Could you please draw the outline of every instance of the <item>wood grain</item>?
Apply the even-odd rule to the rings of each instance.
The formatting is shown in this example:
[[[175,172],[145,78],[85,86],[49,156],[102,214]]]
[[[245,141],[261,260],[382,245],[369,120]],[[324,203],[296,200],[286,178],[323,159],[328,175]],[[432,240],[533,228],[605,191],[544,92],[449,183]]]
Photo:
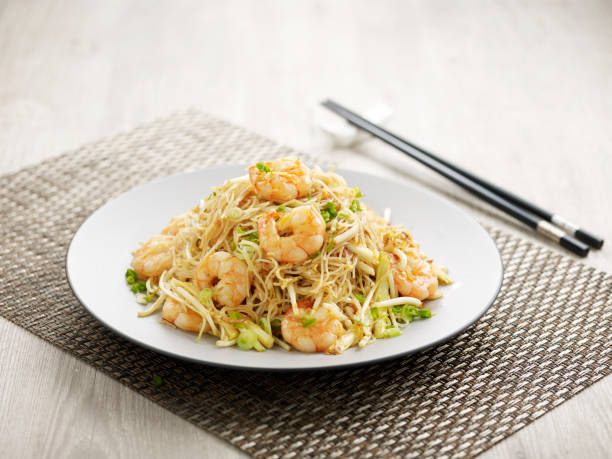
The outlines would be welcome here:
[[[612,4],[604,0],[583,2],[435,1],[328,2],[236,1],[161,1],[99,2],[44,0],[33,2],[7,1],[0,3],[0,173],[10,172],[79,145],[187,107],[199,108],[301,149],[333,157],[338,164],[414,181],[453,198],[482,220],[548,244],[430,172],[372,140],[351,151],[330,151],[329,144],[314,128],[318,101],[329,96],[359,111],[381,100],[396,109],[389,127],[505,187],[584,225],[612,242],[612,217],[606,206],[612,196],[612,129]],[[5,420],[0,433],[0,457],[239,457],[242,453],[153,404],[72,357],[7,322],[0,319],[0,417]],[[483,457],[606,457],[612,432],[612,383],[608,377],[485,453]],[[586,264],[612,271],[608,247],[586,258]]]

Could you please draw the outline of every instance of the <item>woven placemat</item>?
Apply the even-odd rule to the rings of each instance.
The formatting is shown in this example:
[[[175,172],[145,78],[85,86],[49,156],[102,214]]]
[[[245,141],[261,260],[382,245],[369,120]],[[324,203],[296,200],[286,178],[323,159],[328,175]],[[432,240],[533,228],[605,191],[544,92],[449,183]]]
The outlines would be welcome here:
[[[480,321],[453,340],[417,355],[357,369],[293,374],[240,372],[200,366],[166,357],[136,346],[112,333],[91,317],[73,296],[65,278],[64,257],[71,237],[84,219],[107,200],[136,185],[174,172],[221,163],[243,162],[289,154],[290,149],[222,121],[192,111],[167,118],[0,178],[0,315],[83,360],[178,415],[257,457],[328,456],[466,457],[480,453],[610,373],[612,277],[552,251],[497,230],[490,230],[505,263],[505,279],[497,301]],[[159,387],[152,383],[152,375],[162,376],[164,383]]]

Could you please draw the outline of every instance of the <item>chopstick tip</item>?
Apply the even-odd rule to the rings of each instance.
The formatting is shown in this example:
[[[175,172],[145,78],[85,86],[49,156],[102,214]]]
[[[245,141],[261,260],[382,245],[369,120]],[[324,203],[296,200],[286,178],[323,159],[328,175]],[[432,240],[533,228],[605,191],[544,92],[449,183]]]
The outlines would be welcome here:
[[[605,241],[601,238],[580,228],[575,231],[575,238],[581,241],[596,249],[601,249]]]
[[[590,247],[586,244],[568,235],[566,235],[560,238],[559,243],[561,246],[582,257],[586,257],[588,255]]]

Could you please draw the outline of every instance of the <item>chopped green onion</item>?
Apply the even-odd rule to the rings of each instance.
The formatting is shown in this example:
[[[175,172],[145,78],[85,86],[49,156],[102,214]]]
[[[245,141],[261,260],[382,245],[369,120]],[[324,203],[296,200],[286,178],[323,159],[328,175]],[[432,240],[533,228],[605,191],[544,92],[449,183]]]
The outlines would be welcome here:
[[[402,333],[400,329],[396,327],[392,327],[386,329],[383,334],[385,339],[386,338],[395,337],[401,335]]]
[[[148,302],[144,300],[145,296],[144,293],[137,293],[135,299],[137,303],[144,305],[146,305]]]
[[[309,259],[313,259],[317,258],[320,254],[322,252],[318,251],[313,253],[309,256]]]
[[[370,310],[373,320],[374,318],[375,320],[379,318],[379,311],[377,307],[372,307]]]
[[[281,327],[281,320],[278,318],[276,318],[272,320],[270,324],[272,329],[280,329]]]
[[[239,220],[242,215],[242,209],[241,209],[237,207],[233,207],[228,211],[228,215],[230,219],[235,220]]]
[[[146,292],[147,290],[146,283],[144,282],[135,282],[137,283],[133,283],[130,288],[133,293]]]
[[[266,173],[271,172],[271,170],[267,165],[262,162],[258,162],[256,165],[256,166],[260,172],[262,172]]]
[[[354,295],[357,300],[358,300],[360,304],[363,304],[365,301],[365,296],[361,294],[357,293],[354,294]]]
[[[306,316],[302,316],[301,319],[302,324],[304,328],[308,328],[316,323],[317,319],[313,317]]]
[[[390,263],[390,259],[389,255],[385,252],[381,251],[379,255],[379,261],[378,265],[376,269],[376,280],[379,285],[376,290],[374,296],[374,302],[384,301],[390,299],[389,290],[389,279],[391,267]]]
[[[155,375],[152,377],[152,381],[154,385],[159,387],[160,386],[163,384],[163,380],[161,376],[157,375]]]
[[[199,295],[201,303],[208,303],[212,298],[212,290],[209,288],[205,288],[200,291],[200,295]]]
[[[247,329],[242,329],[237,339],[237,343],[239,348],[243,350],[250,350],[255,346],[257,341],[257,337],[256,333],[251,330]]]
[[[276,210],[277,212],[281,212],[285,210],[286,208],[286,206],[284,205],[280,205]]]
[[[354,196],[355,198],[359,198],[363,197],[363,195],[358,186],[353,188]]]
[[[384,338],[385,328],[385,320],[376,320],[374,327],[374,336],[379,339]]]
[[[266,333],[271,334],[271,328],[269,320],[266,318],[261,318],[258,322],[258,324]]]
[[[349,207],[350,210],[354,213],[355,213],[362,210],[359,200],[355,199],[354,199]]]
[[[328,222],[335,218],[338,214],[335,203],[331,201],[329,201],[328,203],[327,201],[325,208],[321,212],[322,215],[325,221]]]
[[[229,245],[230,245],[230,249],[234,251],[236,250],[237,246],[236,242],[232,240]]]
[[[259,236],[257,232],[255,232],[250,234],[245,237],[245,240],[255,243],[259,243]]]
[[[131,285],[132,284],[136,281],[138,276],[137,275],[134,270],[130,269],[127,269],[125,275],[127,283]]]
[[[418,308],[414,306],[408,305],[403,306],[396,306],[392,308],[392,312],[400,318],[406,322],[410,322],[418,318],[422,319],[426,319],[431,317],[431,310],[427,309]]]
[[[272,347],[274,343],[273,337],[260,327],[252,322],[248,322],[244,325],[256,334],[258,341],[268,348]]]
[[[248,244],[242,244],[242,242],[239,246],[239,253],[238,257],[241,259],[252,259],[256,253],[256,249],[252,246]]]
[[[336,217],[338,213],[336,209],[336,207],[335,203],[330,201],[326,205],[326,210],[328,210],[332,216],[332,217]]]
[[[235,323],[237,324],[233,324],[235,328],[241,329],[245,327],[245,324],[243,323]]]
[[[238,234],[243,234],[247,231],[242,227],[241,226],[237,227],[237,230],[236,230]]]
[[[143,293],[137,293],[136,296],[136,302],[138,302],[140,304],[145,305],[152,301],[153,295],[146,295]]]
[[[235,320],[239,320],[243,319],[243,317],[241,313],[236,311],[230,311],[229,314],[230,318]]]

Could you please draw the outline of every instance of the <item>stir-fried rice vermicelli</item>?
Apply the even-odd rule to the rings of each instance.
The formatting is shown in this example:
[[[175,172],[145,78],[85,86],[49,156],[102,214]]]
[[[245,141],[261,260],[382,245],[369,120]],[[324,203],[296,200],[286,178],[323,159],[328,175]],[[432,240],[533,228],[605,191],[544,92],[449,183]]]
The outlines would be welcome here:
[[[445,269],[437,267],[423,254],[406,229],[388,224],[390,210],[385,211],[386,219],[378,216],[363,202],[359,188],[350,188],[339,174],[308,168],[295,158],[284,158],[249,167],[249,175],[228,180],[185,214],[174,218],[164,229],[136,251],[126,278],[139,303],[151,305],[139,316],[148,316],[162,309],[162,322],[187,331],[216,336],[218,347],[234,346],[261,351],[276,345],[288,350],[292,347],[300,351],[339,354],[353,345],[363,346],[376,340],[401,335],[403,327],[413,320],[429,318],[431,314],[421,301],[439,298],[438,284],[450,282]]]

